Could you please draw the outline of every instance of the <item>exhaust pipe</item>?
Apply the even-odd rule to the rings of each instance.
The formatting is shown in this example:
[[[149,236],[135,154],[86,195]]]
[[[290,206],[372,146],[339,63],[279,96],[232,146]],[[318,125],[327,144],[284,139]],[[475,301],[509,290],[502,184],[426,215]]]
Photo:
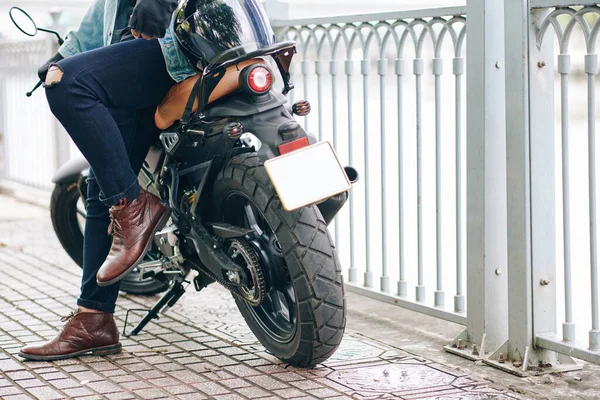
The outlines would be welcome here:
[[[332,197],[321,203],[317,205],[328,227],[335,217],[343,207],[347,201],[349,196],[349,192],[344,192]],[[349,180],[354,185],[359,179],[359,174],[354,168],[350,167],[343,167]]]

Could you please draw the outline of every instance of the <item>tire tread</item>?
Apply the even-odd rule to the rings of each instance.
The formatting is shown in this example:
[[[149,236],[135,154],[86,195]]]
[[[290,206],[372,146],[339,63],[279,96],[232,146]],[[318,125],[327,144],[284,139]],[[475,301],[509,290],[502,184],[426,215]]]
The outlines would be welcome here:
[[[234,158],[230,162],[221,172],[216,179],[233,179],[253,194],[255,200],[260,200],[260,205],[264,205],[263,214],[268,215],[268,210],[273,210],[280,222],[274,230],[281,242],[285,230],[289,233],[288,242],[284,247],[284,255],[286,259],[294,258],[301,267],[298,271],[289,270],[296,291],[299,309],[299,318],[303,315],[309,315],[305,322],[301,322],[301,334],[299,347],[295,354],[284,361],[299,367],[312,367],[328,359],[339,347],[346,325],[345,291],[343,285],[342,270],[326,225],[316,206],[309,206],[294,212],[286,212],[280,203],[275,207],[271,207],[279,199],[256,153],[247,153]],[[322,262],[317,265],[309,264],[307,258],[311,253],[322,257]],[[333,264],[333,279],[331,273],[325,273],[327,266]],[[260,191],[266,196],[255,196]],[[308,341],[306,336],[312,336]]]

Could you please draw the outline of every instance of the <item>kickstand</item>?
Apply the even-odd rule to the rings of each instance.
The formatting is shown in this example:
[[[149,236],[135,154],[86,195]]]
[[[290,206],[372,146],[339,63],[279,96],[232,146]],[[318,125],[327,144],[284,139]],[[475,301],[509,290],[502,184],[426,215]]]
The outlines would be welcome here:
[[[127,337],[137,335],[152,319],[159,319],[159,314],[165,307],[169,308],[176,304],[178,300],[182,297],[185,292],[185,288],[180,280],[176,279],[173,283],[171,287],[151,309],[131,309],[127,311],[123,331],[123,335]],[[129,313],[133,311],[142,311],[147,313],[144,317],[133,330],[128,333],[126,331]]]

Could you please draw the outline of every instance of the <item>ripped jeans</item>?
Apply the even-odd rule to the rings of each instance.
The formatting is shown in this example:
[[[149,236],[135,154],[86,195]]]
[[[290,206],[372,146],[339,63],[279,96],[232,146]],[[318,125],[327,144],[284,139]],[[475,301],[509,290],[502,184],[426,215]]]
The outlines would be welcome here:
[[[96,274],[107,256],[113,239],[107,234],[109,222],[109,208],[123,199],[134,200],[140,193],[137,176],[151,145],[157,138],[159,132],[154,123],[154,111],[171,86],[175,83],[167,72],[161,49],[157,40],[138,39],[101,48],[69,57],[56,63],[63,73],[60,81],[46,86],[46,94],[51,110],[60,121],[91,166],[88,182],[87,205],[87,215],[84,236],[83,272],[81,294],[77,304],[84,307],[114,313],[119,287],[119,283],[101,288],[96,283]]]

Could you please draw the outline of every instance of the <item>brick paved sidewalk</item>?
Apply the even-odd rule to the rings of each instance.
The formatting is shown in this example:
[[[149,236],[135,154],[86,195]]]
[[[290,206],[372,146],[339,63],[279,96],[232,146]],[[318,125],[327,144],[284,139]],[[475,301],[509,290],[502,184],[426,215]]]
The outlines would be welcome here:
[[[197,294],[191,287],[179,303],[159,320],[151,323],[139,336],[122,340],[124,350],[122,354],[105,357],[90,357],[52,362],[23,362],[16,354],[24,344],[52,338],[62,324],[60,317],[69,313],[74,306],[79,289],[80,272],[64,253],[55,237],[46,211],[37,207],[20,204],[0,194],[0,399],[61,399],[65,398],[150,399],[165,398],[188,399],[392,399],[515,399],[517,395],[488,386],[489,382],[476,381],[461,373],[392,348],[359,335],[348,332],[338,352],[324,364],[310,370],[297,369],[284,364],[266,352],[247,327],[228,292],[214,285]],[[127,308],[146,308],[158,299],[123,295],[119,299],[116,317],[121,328]]]

